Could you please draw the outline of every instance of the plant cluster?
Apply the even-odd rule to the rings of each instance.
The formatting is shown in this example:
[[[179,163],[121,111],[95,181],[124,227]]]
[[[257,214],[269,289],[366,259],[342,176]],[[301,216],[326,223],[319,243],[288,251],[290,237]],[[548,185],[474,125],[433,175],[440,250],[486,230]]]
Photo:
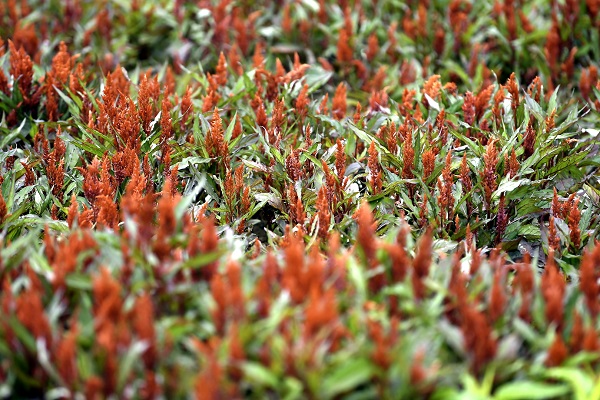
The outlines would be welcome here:
[[[463,398],[600,398],[600,378],[597,373],[600,248],[597,244],[600,191],[597,128],[600,105],[600,81],[595,64],[599,5],[596,1],[551,3],[441,1],[375,2],[295,2],[64,2],[0,2],[0,355],[0,396],[67,398],[184,398],[284,397],[289,398]]]

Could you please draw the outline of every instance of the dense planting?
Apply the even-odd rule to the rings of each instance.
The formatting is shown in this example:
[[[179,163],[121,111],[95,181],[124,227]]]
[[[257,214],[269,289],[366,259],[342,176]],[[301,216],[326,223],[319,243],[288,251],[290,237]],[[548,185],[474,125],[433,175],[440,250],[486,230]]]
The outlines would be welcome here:
[[[559,398],[600,399],[599,352],[600,279],[598,148],[600,85],[596,68],[600,3],[594,2],[471,2],[457,0],[414,2],[206,2],[0,2],[0,396],[26,398],[351,398]]]

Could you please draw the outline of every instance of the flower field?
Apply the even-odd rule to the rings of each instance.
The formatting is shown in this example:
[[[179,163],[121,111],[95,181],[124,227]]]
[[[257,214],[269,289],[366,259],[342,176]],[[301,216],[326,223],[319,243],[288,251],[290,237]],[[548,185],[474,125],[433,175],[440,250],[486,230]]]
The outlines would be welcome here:
[[[504,399],[600,399],[600,140],[600,1],[338,0],[216,1],[118,0],[0,0],[0,398],[43,399]]]

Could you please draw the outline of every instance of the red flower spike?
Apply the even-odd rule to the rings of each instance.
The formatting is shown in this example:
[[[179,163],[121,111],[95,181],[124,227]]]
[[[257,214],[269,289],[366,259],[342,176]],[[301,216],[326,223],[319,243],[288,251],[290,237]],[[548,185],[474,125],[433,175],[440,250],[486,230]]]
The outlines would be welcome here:
[[[226,272],[229,289],[228,293],[232,316],[235,321],[241,321],[245,316],[245,299],[242,287],[241,267],[239,263],[234,261],[229,261],[226,268]]]
[[[494,278],[492,289],[490,295],[488,310],[491,322],[494,323],[503,315],[505,306],[507,301],[507,297],[505,291],[505,278],[503,273],[501,269],[497,268],[494,273]]]
[[[15,311],[16,316],[20,323],[37,339],[45,339],[45,344],[49,349],[52,345],[52,334],[49,322],[44,310],[42,298],[43,293],[37,290],[33,286],[24,291],[16,298]]]
[[[436,117],[435,125],[434,126],[438,133],[439,138],[441,139],[442,145],[446,146],[448,135],[448,125],[446,119],[446,114],[445,110],[442,109],[438,114]]]
[[[547,134],[548,133],[555,128],[555,119],[556,111],[552,109],[552,112],[546,117],[545,122],[546,126],[545,130]],[[600,89],[600,80],[598,85],[597,83],[597,88]],[[596,108],[598,109],[598,105]]]
[[[353,58],[353,51],[349,44],[351,39],[349,33],[344,29],[340,29],[337,45],[337,60],[340,64],[352,62]]]
[[[175,218],[175,208],[179,198],[174,198],[171,191],[172,185],[171,180],[167,179],[164,184],[160,199],[156,208],[158,212],[158,235],[165,238],[168,237],[174,233],[176,228],[177,222]]]
[[[488,323],[483,313],[477,310],[474,305],[468,305],[461,311],[462,319],[461,328],[465,342],[465,348],[469,350],[472,356],[472,367],[473,371],[478,372],[482,371],[486,364],[493,359],[497,351],[497,343],[493,333],[493,329]]]
[[[347,88],[346,90],[346,85],[342,82],[337,86],[334,97],[332,103],[332,114],[335,119],[340,120],[344,118],[346,114],[347,107],[346,94]]]
[[[288,200],[290,208],[289,214],[290,218],[290,223],[294,225],[298,225],[303,226],[306,220],[306,216],[303,205],[301,197],[297,193],[294,187],[291,183],[288,187]]]
[[[454,214],[454,197],[452,193],[453,181],[453,176],[451,170],[451,151],[449,151],[446,156],[446,160],[445,167],[442,171],[442,175],[438,181],[438,187],[439,193],[438,198],[438,202],[441,212],[440,219],[442,226],[448,221],[452,221]]]
[[[304,333],[305,340],[310,340],[316,337],[320,330],[326,328],[330,327],[338,321],[338,308],[335,289],[331,288],[324,293],[320,293],[317,289],[313,288],[310,292],[309,296],[309,300],[305,310]]]
[[[490,140],[486,147],[486,151],[484,155],[484,168],[481,173],[482,182],[484,189],[484,193],[486,204],[489,210],[491,207],[491,198],[493,193],[497,188],[498,184],[497,183],[496,167],[498,163],[498,151],[496,147],[496,140]]]
[[[530,312],[530,308],[533,295],[534,281],[534,277],[531,265],[528,256],[522,264],[518,265],[517,274],[513,281],[513,285],[515,289],[519,289],[521,296],[521,306],[518,314],[521,319],[528,321],[531,319]]]
[[[583,324],[583,320],[580,314],[576,310],[573,319],[573,324],[571,329],[569,345],[572,354],[579,352],[582,348],[582,344],[584,339],[585,334]]]
[[[7,95],[7,97],[10,93],[10,88],[8,83],[8,79],[3,70],[0,70],[0,91]],[[1,37],[0,40],[0,57],[3,57],[5,53],[4,46],[4,42]],[[2,14],[1,5],[0,7],[0,14]]]
[[[410,264],[410,258],[407,253],[402,242],[403,239],[398,238],[397,243],[391,244],[383,243],[382,245],[384,250],[388,253],[391,263],[391,279],[390,284],[402,282],[405,280]],[[399,304],[399,297],[394,295],[390,295],[390,315],[400,315]]]
[[[175,78],[172,67],[168,64],[164,77],[164,96],[167,97],[171,96],[174,93],[176,84],[175,82]]]
[[[568,224],[570,232],[570,241],[576,251],[581,247],[581,232],[579,227],[579,223],[581,218],[581,213],[578,207],[579,199],[575,198],[574,202],[571,206],[568,219]]]
[[[234,322],[228,332],[229,344],[229,363],[228,374],[232,381],[240,381],[243,377],[243,372],[240,366],[246,359],[244,347],[239,332],[238,324]]]
[[[302,179],[304,174],[303,175],[302,166],[300,162],[299,156],[300,150],[292,150],[286,159],[285,164],[286,171],[291,180],[295,182]]]
[[[216,304],[215,308],[212,312],[212,317],[216,332],[220,335],[223,335],[225,331],[225,326],[227,318],[227,309],[229,302],[227,289],[227,285],[222,275],[215,274],[210,282],[210,289],[213,299]]]
[[[336,144],[335,165],[339,183],[342,184],[344,180],[346,165],[346,157],[344,144],[342,142],[338,137]]]
[[[517,123],[516,118],[516,112],[518,108],[520,103],[519,96],[519,87],[515,77],[514,71],[510,76],[505,86],[511,97],[511,105],[513,113],[515,120],[515,124]]]
[[[416,81],[416,71],[414,66],[411,62],[404,60],[401,66],[400,73],[400,81],[401,85],[408,85]],[[416,91],[412,90],[404,89],[403,96],[403,102],[401,112],[405,117],[408,115],[408,111],[413,109],[411,104],[410,108],[406,108],[408,99],[412,100],[412,98],[416,95]]]
[[[304,257],[304,243],[302,238],[295,237],[297,236],[289,232],[289,243],[285,249],[285,261],[286,263],[282,275],[282,286],[289,291],[292,301],[297,304],[304,300],[306,293],[304,292],[303,279],[305,266]]]
[[[596,0],[587,0],[585,1],[587,10],[591,16],[592,20],[596,21],[595,20],[595,19],[600,10],[600,3]]]
[[[441,24],[438,24],[435,31],[433,43],[433,48],[436,53],[439,57],[443,55],[445,49],[446,43],[446,32],[444,28]]]
[[[414,164],[414,150],[412,140],[412,133],[413,132],[409,131],[404,140],[403,149],[403,160],[402,179],[412,179],[414,176],[412,171],[414,167],[413,162]]]
[[[557,268],[554,259],[554,251],[550,249],[544,273],[542,276],[541,287],[542,294],[545,302],[545,313],[546,319],[549,324],[552,323],[557,327],[558,331],[562,331],[562,326],[564,314],[564,308],[563,301],[566,290],[566,283],[564,278]]]
[[[276,258],[271,251],[268,250],[265,259],[263,266],[263,273],[258,281],[254,295],[258,300],[258,314],[263,318],[268,315],[274,292],[279,285],[280,277],[279,266]]]
[[[142,356],[146,369],[153,369],[156,361],[157,351],[155,341],[154,315],[155,315],[153,303],[151,297],[146,293],[136,299],[132,312],[133,322],[133,327],[136,334],[140,339],[145,341],[148,346]]]
[[[308,91],[309,87],[305,84],[301,90],[295,102],[295,106],[296,114],[302,122],[306,117],[308,112],[308,105],[310,104],[310,100],[308,96]]]
[[[270,122],[269,127],[272,132],[275,136],[280,136],[280,135],[284,128],[284,124],[286,121],[285,113],[286,113],[284,100],[280,98],[276,99],[274,104]]]
[[[217,84],[220,86],[224,86],[227,82],[228,75],[227,70],[227,65],[225,57],[223,53],[224,52],[221,52],[219,57],[218,64],[216,68]]]
[[[7,206],[4,198],[2,195],[2,193],[0,193],[0,226],[3,224],[8,214]]]
[[[559,252],[560,250],[560,239],[557,233],[555,222],[555,218],[551,215],[549,219],[548,236],[548,244],[549,248],[554,250],[554,252]]]
[[[49,121],[57,121],[59,116],[58,105],[58,95],[55,90],[54,85],[54,79],[52,74],[48,74],[45,79],[45,87],[46,103],[45,105],[47,117]]]
[[[470,267],[470,275],[473,276],[477,274],[481,265],[481,258],[482,258],[480,250],[475,250],[471,252],[472,256],[472,259]]]
[[[258,91],[255,98],[257,105],[257,106],[255,110],[256,116],[256,124],[260,127],[266,129],[268,125],[268,118],[262,97],[259,96]]]
[[[70,388],[74,388],[78,380],[78,370],[76,358],[77,352],[77,340],[79,333],[78,325],[74,325],[61,339],[55,349],[55,360],[58,372],[64,381]]]
[[[392,359],[390,355],[390,349],[397,345],[398,339],[397,335],[398,327],[398,319],[392,316],[389,330],[386,335],[380,323],[370,319],[367,320],[368,333],[372,342],[376,345],[371,355],[373,362],[383,370],[387,370],[390,366],[392,362]]]
[[[535,129],[533,125],[533,121],[530,121],[526,129],[524,136],[523,144],[524,152],[526,158],[530,157],[534,153],[537,134]]]
[[[222,157],[224,166],[228,164],[228,154],[227,145],[224,139],[224,132],[220,115],[218,109],[214,108],[212,120],[210,124],[210,129],[207,133],[205,141],[205,145],[210,157]]]
[[[205,113],[209,112],[212,109],[216,108],[221,97],[214,89],[209,89],[207,94],[208,95],[204,96],[203,101],[202,112]]]
[[[162,109],[160,122],[161,128],[161,142],[164,143],[168,140],[173,136],[173,130],[172,119],[170,113],[172,105],[166,96],[164,96],[161,106]]]
[[[46,253],[49,259],[54,275],[51,281],[54,290],[65,289],[67,276],[76,271],[78,265],[83,264],[83,268],[87,268],[92,261],[97,252],[97,244],[89,231],[74,232],[69,236],[68,241],[62,241],[58,242],[52,239],[48,231],[45,237]],[[86,251],[90,252],[86,256],[82,258],[82,253]]]
[[[375,266],[377,262],[376,257],[377,244],[376,237],[376,223],[374,220],[372,212],[367,202],[363,201],[360,206],[355,215],[358,225],[358,229],[356,241],[362,250],[366,259],[371,267]]]
[[[423,95],[424,95],[428,95],[431,99],[435,100],[440,94],[442,86],[440,82],[440,75],[432,75],[424,82],[422,90]],[[423,103],[427,108],[429,103],[428,103],[425,97],[423,96]]]
[[[102,399],[103,397],[105,383],[103,379],[97,376],[92,376],[87,379],[85,383],[85,387],[84,391],[86,399],[94,399],[92,400]]]
[[[470,126],[474,125],[476,113],[475,104],[475,98],[471,92],[467,92],[464,97],[464,101],[462,107],[463,114],[465,122]]]
[[[322,239],[326,241],[329,235],[329,227],[331,218],[330,207],[331,201],[327,197],[327,188],[323,185],[319,190],[316,205],[318,216],[319,223],[318,236]]]
[[[371,185],[372,194],[376,194],[382,191],[382,173],[381,168],[379,164],[379,154],[375,146],[374,140],[372,141],[369,147],[368,152],[369,156],[368,161],[368,166],[370,173],[369,181]]]
[[[599,276],[596,266],[600,260],[600,245],[596,245],[592,251],[593,252],[585,251],[584,252],[580,266],[579,275],[580,280],[579,285],[581,291],[584,295],[586,305],[591,315],[595,319],[600,311],[600,301],[599,303],[600,288],[598,281]]]
[[[377,36],[375,32],[374,32],[369,36],[368,41],[366,55],[368,61],[371,62],[373,61],[379,52],[379,42]]]
[[[97,222],[100,226],[104,226],[113,230],[117,230],[119,221],[118,215],[117,206],[113,200],[109,196],[101,195],[96,197],[95,207],[96,205],[98,210]]]
[[[401,282],[405,280],[410,264],[410,258],[405,249],[402,243],[400,238],[399,241],[392,245],[384,244],[384,248],[388,251],[390,257],[391,263],[391,274],[392,282],[395,283]]]
[[[592,65],[588,68],[583,70],[580,76],[579,87],[582,96],[586,101],[590,101],[590,94],[592,93],[592,89],[596,84],[598,80],[598,72],[595,66]]]
[[[514,149],[512,149],[511,154],[509,159],[505,154],[505,169],[507,170],[507,174],[511,177],[516,177],[518,174],[520,168],[520,164],[517,159],[516,157],[516,153]]]
[[[412,283],[414,295],[417,300],[422,300],[425,296],[425,292],[426,288],[423,280],[429,275],[429,270],[432,259],[432,246],[433,240],[432,229],[428,228],[424,235],[421,237],[415,257],[412,264]]]
[[[33,76],[33,63],[30,57],[21,46],[18,51],[14,42],[10,40],[8,41],[10,52],[10,68],[9,72],[13,77],[17,84],[17,86],[26,104],[30,104]]]
[[[559,203],[558,194],[555,186],[553,189],[553,197],[551,205],[551,213],[554,218],[563,218],[562,213],[562,206],[560,202]]]
[[[223,372],[213,351],[212,351],[206,355],[206,360],[202,367],[200,373],[196,379],[195,390],[196,399],[222,399],[227,398],[222,387],[222,378]]]
[[[569,219],[569,215],[572,209],[576,199],[575,200],[576,193],[572,193],[568,198],[561,206],[561,215],[563,220],[568,223]]]
[[[243,74],[243,68],[240,61],[239,50],[237,43],[234,43],[230,48],[229,52],[228,53],[228,64],[238,76]]]
[[[94,322],[98,344],[109,353],[114,354],[116,350],[118,335],[115,327],[123,322],[123,314],[122,307],[123,303],[121,295],[121,286],[111,275],[111,274],[106,268],[102,268],[99,274],[93,280],[94,312]]]
[[[323,159],[322,162],[322,166],[325,177],[325,195],[326,200],[329,204],[328,208],[334,209],[338,201],[338,197],[342,197],[343,193],[341,193],[341,187],[335,176],[327,164]]]
[[[600,349],[600,343],[596,329],[592,325],[586,329],[584,337],[582,346],[582,350],[592,353],[597,353]]]
[[[489,85],[478,93],[475,99],[475,121],[479,121],[483,115],[487,108],[492,95],[494,89],[494,85]]]
[[[61,89],[66,84],[70,74],[71,66],[71,58],[67,50],[66,44],[62,40],[59,45],[59,52],[53,57],[52,62],[52,67],[51,74],[56,81],[58,88]]]
[[[554,340],[552,344],[548,350],[548,354],[544,364],[549,367],[553,367],[561,365],[566,358],[568,357],[569,353],[567,348],[562,338],[560,333],[557,332]]]
[[[135,149],[126,148],[122,148],[124,149],[117,151],[117,153],[113,155],[112,159],[112,163],[113,169],[117,184],[119,185],[125,181],[125,179],[131,177],[134,169],[138,168],[139,162]]]
[[[460,255],[457,251],[452,257],[452,262],[451,266],[452,270],[448,286],[449,295],[447,299],[448,303],[446,312],[453,323],[458,323],[458,317],[454,314],[459,312],[466,306],[468,301],[467,282],[466,276],[462,273],[460,263]]]
[[[434,149],[431,148],[424,151],[422,155],[423,175],[423,181],[426,182],[431,175],[435,168],[435,163],[436,155]]]
[[[256,68],[261,68],[263,65],[264,61],[264,57],[262,53],[263,49],[263,44],[260,42],[258,42],[255,47],[254,51],[253,60],[253,66],[256,70]],[[244,51],[241,52],[245,53]]]
[[[492,114],[493,114],[496,125],[500,126],[502,122],[502,116],[503,108],[502,103],[505,97],[504,87],[500,86],[497,90],[493,98]]]
[[[428,211],[429,213],[428,206],[428,202],[429,200],[426,193],[424,193],[422,198],[420,210],[419,215],[419,227],[423,228],[427,225],[428,221]]]

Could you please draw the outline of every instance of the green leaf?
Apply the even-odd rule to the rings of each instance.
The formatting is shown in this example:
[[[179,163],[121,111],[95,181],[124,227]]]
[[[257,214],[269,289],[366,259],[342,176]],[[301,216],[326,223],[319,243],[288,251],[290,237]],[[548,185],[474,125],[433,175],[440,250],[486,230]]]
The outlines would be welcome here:
[[[320,87],[327,83],[331,78],[334,72],[328,71],[317,65],[313,65],[307,71],[305,75],[306,83],[309,87],[309,93],[316,91]]]
[[[331,398],[349,391],[370,380],[373,373],[373,368],[370,362],[364,358],[356,358],[348,361],[339,366],[329,375],[325,376],[322,385],[322,394],[324,398]]]
[[[537,400],[554,398],[565,395],[570,392],[570,391],[567,385],[562,385],[543,383],[532,381],[517,381],[505,384],[497,390],[494,396],[494,400]]]
[[[594,383],[591,376],[586,374],[582,370],[575,368],[559,367],[548,369],[544,375],[545,377],[562,381],[568,383],[571,387],[575,396],[574,399],[579,400],[588,400],[588,394],[592,391]]]
[[[541,239],[541,231],[539,226],[537,226],[529,224],[524,224],[526,225],[521,225],[518,230],[518,235],[523,236],[528,240],[533,241],[537,241]]]
[[[65,279],[67,286],[73,289],[85,290],[92,291],[92,280],[90,274],[70,273]]]
[[[501,182],[497,189],[493,194],[492,197],[497,197],[502,193],[509,193],[516,189],[517,188],[523,185],[528,184],[531,182],[529,179],[520,179],[518,180],[505,180]]]
[[[137,363],[138,366],[142,355],[147,348],[148,348],[148,344],[144,341],[137,341],[130,345],[125,355],[125,357],[121,360],[117,377],[117,386],[120,392],[123,389],[125,384],[130,377],[131,373]]]
[[[186,168],[190,165],[194,165],[210,163],[215,159],[211,158],[207,158],[195,156],[189,156],[191,157],[186,157],[181,160],[178,164],[178,170],[182,170]]]
[[[224,254],[224,250],[218,250],[212,252],[201,254],[195,256],[190,258],[184,262],[176,265],[171,268],[168,272],[169,276],[174,276],[179,270],[190,269],[195,270],[206,266],[216,261]]]
[[[565,157],[561,159],[556,165],[549,169],[545,176],[551,177],[555,174],[562,172],[571,168],[577,168],[580,162],[584,160],[587,156],[587,151],[580,152]]]
[[[254,362],[244,362],[241,367],[245,378],[252,383],[264,387],[273,388],[277,388],[278,384],[278,379],[276,375],[270,370],[261,364]]]
[[[30,353],[36,353],[36,339],[21,323],[17,318],[18,317],[14,316],[4,316],[3,319],[7,318],[10,326],[19,340],[26,348]]]
[[[388,149],[384,146],[379,143],[379,142],[375,137],[371,136],[366,132],[360,129],[353,124],[349,122],[348,125],[353,132],[366,144],[364,145],[370,145],[373,141],[378,151],[382,156],[386,156],[390,153]]]
[[[22,119],[21,124],[17,128],[10,131],[10,133],[3,137],[2,141],[0,143],[0,148],[4,150],[10,144],[18,137],[20,136],[24,126],[27,121],[26,119]]]

